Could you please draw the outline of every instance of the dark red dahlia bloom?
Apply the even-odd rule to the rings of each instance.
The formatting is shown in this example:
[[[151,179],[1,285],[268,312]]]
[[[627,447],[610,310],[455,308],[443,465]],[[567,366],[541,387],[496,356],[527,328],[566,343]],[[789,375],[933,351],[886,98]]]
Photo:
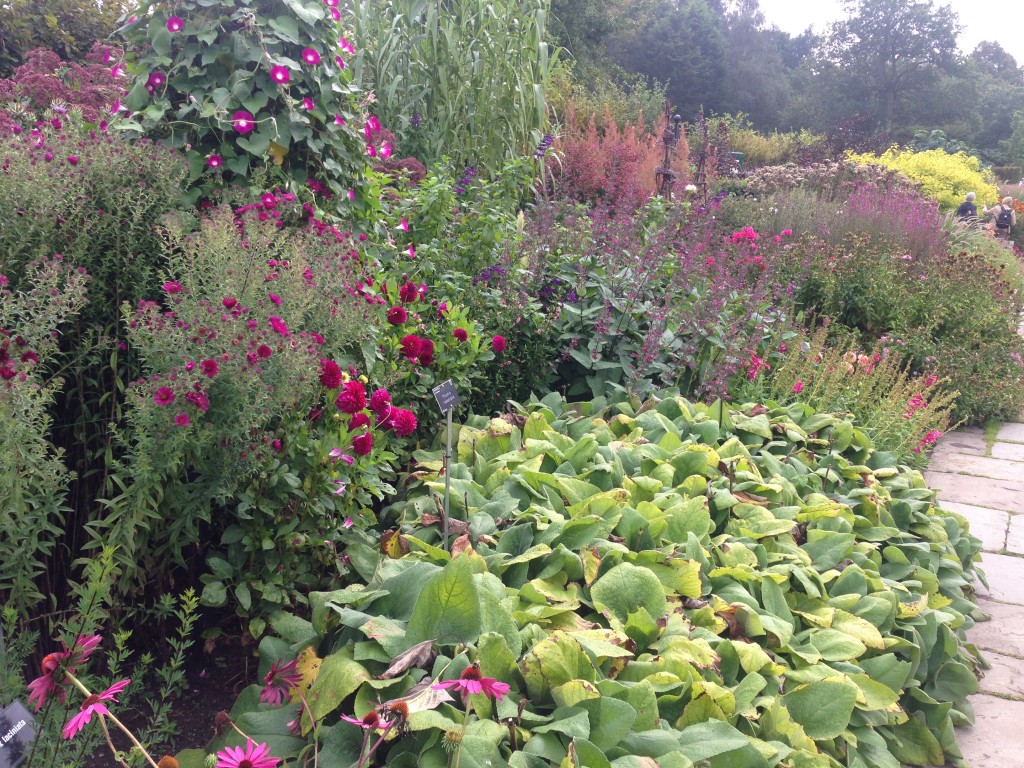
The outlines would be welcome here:
[[[336,407],[344,413],[354,414],[360,411],[366,407],[366,394],[364,385],[358,381],[349,381],[344,384],[336,400]]]
[[[366,432],[353,438],[352,447],[353,452],[357,455],[363,456],[367,455],[372,451],[373,445],[373,440],[372,435],[368,432]]]
[[[342,373],[340,368],[335,361],[327,359],[322,359],[321,365],[320,383],[327,389],[335,389],[341,386],[342,380]]]

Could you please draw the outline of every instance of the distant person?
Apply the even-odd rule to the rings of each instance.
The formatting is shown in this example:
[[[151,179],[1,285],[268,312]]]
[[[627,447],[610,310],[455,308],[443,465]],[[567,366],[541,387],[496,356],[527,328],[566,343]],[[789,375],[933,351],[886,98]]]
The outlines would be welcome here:
[[[990,209],[986,206],[983,207],[983,214],[993,217],[992,225],[995,236],[1000,239],[1009,239],[1011,229],[1016,223],[1016,218],[1013,206],[1014,198],[1011,196],[1007,196],[1002,199],[1001,203]]]
[[[973,191],[967,193],[965,197],[965,201],[957,208],[956,213],[957,217],[966,223],[971,224],[977,223],[978,219],[977,207],[975,202],[976,196]]]

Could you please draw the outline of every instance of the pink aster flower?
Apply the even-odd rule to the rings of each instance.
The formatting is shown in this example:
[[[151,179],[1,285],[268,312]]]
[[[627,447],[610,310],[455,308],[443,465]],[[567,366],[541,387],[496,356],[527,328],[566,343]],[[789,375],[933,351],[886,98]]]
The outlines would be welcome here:
[[[175,424],[181,427],[185,427],[190,425],[190,418],[188,414],[182,413],[178,413],[175,418]]]
[[[321,57],[318,51],[312,48],[305,48],[301,53],[301,57],[304,62],[312,66],[314,66],[320,63]]]
[[[116,695],[122,692],[130,683],[129,678],[116,683],[100,694],[93,694],[86,698],[81,706],[80,712],[73,716],[64,728],[62,733],[65,739],[71,739],[89,723],[94,713],[100,716],[111,714],[102,701],[110,701],[117,702]]]
[[[801,392],[804,388],[804,384],[802,380],[798,380],[792,387],[792,393],[797,394]]]
[[[381,719],[375,710],[371,710],[361,719],[352,717],[342,714],[341,719],[352,724],[356,725],[365,730],[370,730],[391,728],[392,722]]]
[[[271,316],[269,319],[269,323],[272,329],[277,333],[283,336],[290,335],[285,321],[281,318],[276,316]]]
[[[176,281],[168,281],[163,284],[162,288],[166,293],[171,294],[176,294],[182,292],[183,288],[182,284]]]
[[[238,110],[232,116],[232,123],[235,129],[239,133],[248,133],[255,129],[255,120],[253,115],[248,112],[243,110]]]
[[[177,16],[170,16],[166,22],[166,27],[169,32],[175,33],[183,29],[184,25],[183,19]]]
[[[79,163],[79,157],[75,155],[69,155],[67,158],[68,163],[74,166]]]
[[[279,307],[282,303],[282,299],[276,294],[272,293],[268,293],[268,297],[271,302]]]
[[[266,743],[255,744],[251,739],[247,739],[246,747],[227,747],[216,754],[217,759],[216,768],[275,768],[281,760],[270,755],[270,748]]]
[[[223,164],[223,160],[221,156],[216,154],[211,154],[207,159],[206,163],[208,167],[215,169],[221,167]]]
[[[270,68],[270,77],[275,83],[282,84],[287,84],[290,80],[290,72],[288,68],[284,66],[278,65]]]
[[[161,387],[156,390],[153,396],[154,403],[160,406],[167,406],[173,403],[176,398],[175,394],[171,388],[167,387]]]
[[[491,348],[493,352],[500,353],[507,348],[507,343],[505,338],[500,335],[493,335],[491,342]]]
[[[217,361],[213,359],[208,359],[200,361],[200,369],[202,374],[212,378],[212,377],[216,376],[219,371],[219,365]]]
[[[264,679],[265,685],[260,694],[260,702],[276,707],[281,706],[294,689],[302,682],[302,675],[296,671],[297,660],[293,660],[281,666],[278,661],[274,661]]]
[[[433,685],[432,689],[442,689],[457,688],[466,693],[473,694],[482,694],[493,697],[500,701],[508,694],[510,688],[508,684],[495,679],[481,676],[478,664],[474,663],[465,669],[458,679],[446,681]]]

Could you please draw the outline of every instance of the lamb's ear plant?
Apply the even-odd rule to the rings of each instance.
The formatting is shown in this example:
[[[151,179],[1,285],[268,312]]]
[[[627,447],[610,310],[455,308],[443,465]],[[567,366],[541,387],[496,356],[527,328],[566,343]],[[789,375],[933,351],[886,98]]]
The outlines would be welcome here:
[[[277,634],[260,642],[263,682],[242,692],[230,716],[288,760],[318,752],[343,765],[366,765],[368,749],[385,765],[626,766],[653,759],[665,767],[802,765],[808,768],[963,763],[952,728],[974,718],[966,697],[977,690],[975,649],[963,639],[977,614],[969,588],[980,546],[959,517],[938,510],[919,473],[876,448],[857,423],[796,402],[782,407],[695,404],[664,390],[644,402],[623,400],[567,403],[554,393],[501,418],[472,417],[461,427],[447,478],[440,451],[423,451],[401,497],[380,516],[387,535],[380,545],[350,547],[356,582],[311,595],[308,607],[272,617]],[[442,547],[438,503],[450,484],[450,548]],[[283,668],[295,670],[294,684],[274,695]],[[215,740],[209,749],[240,743],[230,732]]]

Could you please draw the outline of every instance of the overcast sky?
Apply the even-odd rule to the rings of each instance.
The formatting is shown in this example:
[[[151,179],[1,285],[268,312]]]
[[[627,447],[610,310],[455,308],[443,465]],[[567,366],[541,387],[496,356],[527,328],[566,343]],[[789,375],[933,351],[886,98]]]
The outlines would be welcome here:
[[[997,42],[1016,59],[1018,65],[1024,65],[1024,3],[1019,0],[1003,0],[999,3],[988,0],[934,0],[935,7],[949,5],[957,15],[964,30],[959,39],[959,47],[963,53],[969,54],[980,41],[988,40]],[[811,25],[817,34],[823,32],[828,24],[845,16],[841,0],[758,0],[767,22],[795,36]]]

